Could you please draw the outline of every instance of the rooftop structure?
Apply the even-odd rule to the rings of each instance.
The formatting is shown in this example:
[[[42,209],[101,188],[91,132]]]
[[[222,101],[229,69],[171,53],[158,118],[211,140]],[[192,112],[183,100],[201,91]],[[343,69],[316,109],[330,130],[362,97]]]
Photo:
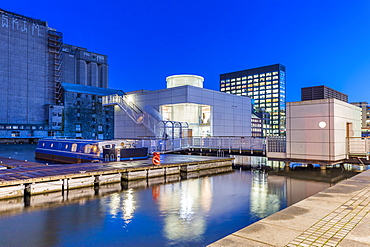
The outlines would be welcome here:
[[[304,101],[310,100],[325,99],[333,98],[346,102],[348,102],[348,95],[342,93],[326,86],[314,86],[312,87],[306,87],[301,89],[301,100]]]

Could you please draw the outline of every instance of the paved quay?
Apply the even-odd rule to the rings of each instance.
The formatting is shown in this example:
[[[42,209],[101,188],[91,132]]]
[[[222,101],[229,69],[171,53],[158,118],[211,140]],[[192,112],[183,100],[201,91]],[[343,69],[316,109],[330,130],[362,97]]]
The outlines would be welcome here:
[[[317,194],[299,202],[285,209],[227,236],[216,242],[208,245],[212,247],[229,246],[286,246],[290,247],[297,246],[320,246],[363,247],[370,246],[370,169],[347,180],[341,182]]]

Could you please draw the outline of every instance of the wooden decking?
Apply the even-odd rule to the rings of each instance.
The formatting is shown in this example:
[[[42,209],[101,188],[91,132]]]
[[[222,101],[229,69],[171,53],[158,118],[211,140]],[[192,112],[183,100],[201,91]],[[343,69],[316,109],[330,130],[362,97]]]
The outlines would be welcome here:
[[[151,159],[120,162],[98,163],[66,164],[43,164],[32,162],[23,161],[0,157],[0,165],[12,169],[0,169],[0,199],[5,198],[21,196],[25,193],[34,194],[44,193],[81,187],[94,186],[101,184],[119,182],[123,180],[137,180],[171,175],[185,173],[198,172],[196,171],[222,167],[228,167],[231,171],[233,158],[226,158],[183,155],[161,155],[161,164],[156,166],[152,165]]]

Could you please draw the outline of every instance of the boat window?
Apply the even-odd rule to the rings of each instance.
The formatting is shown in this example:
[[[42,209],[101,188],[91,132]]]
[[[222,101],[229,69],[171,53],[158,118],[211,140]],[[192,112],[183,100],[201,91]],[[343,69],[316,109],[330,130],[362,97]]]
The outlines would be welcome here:
[[[53,147],[54,145],[54,143],[51,143],[50,147]]]
[[[95,145],[93,145],[92,150],[95,155],[98,151],[98,147]]]
[[[45,145],[45,143],[42,143],[43,148]]]
[[[69,144],[65,145],[65,149],[67,150],[68,149],[68,145]]]
[[[84,149],[85,153],[90,153],[91,151],[92,146],[88,144],[88,145],[85,146],[85,151]]]
[[[76,152],[77,148],[77,144],[73,143],[75,144],[72,144],[71,150],[72,152]]]

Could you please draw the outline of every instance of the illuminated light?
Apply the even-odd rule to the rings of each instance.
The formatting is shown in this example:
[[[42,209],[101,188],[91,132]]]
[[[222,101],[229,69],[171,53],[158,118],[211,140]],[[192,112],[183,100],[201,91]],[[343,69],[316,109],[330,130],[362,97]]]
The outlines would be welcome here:
[[[319,123],[319,127],[321,128],[325,128],[326,126],[326,122],[322,121],[320,122]]]

